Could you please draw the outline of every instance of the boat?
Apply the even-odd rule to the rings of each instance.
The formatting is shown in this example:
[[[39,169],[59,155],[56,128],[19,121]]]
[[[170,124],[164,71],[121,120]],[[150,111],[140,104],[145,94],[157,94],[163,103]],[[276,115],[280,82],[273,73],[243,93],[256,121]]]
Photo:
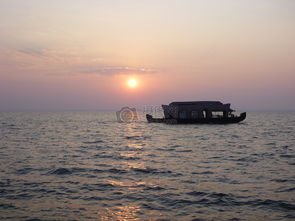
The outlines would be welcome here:
[[[219,101],[186,101],[184,102],[173,102],[168,105],[162,105],[164,116],[163,118],[154,118],[151,114],[146,114],[146,118],[149,123],[156,123],[179,124],[223,124],[238,123],[246,119],[246,112],[241,113],[239,116],[232,114],[236,110],[231,109],[229,103],[225,104]]]

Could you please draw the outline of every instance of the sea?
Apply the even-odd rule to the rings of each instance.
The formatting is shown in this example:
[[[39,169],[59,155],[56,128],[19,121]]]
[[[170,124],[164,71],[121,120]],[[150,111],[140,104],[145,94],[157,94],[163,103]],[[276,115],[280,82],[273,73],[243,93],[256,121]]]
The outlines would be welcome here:
[[[116,220],[120,221],[131,220],[198,220],[295,220],[295,112],[249,112],[245,121],[237,124],[221,125],[172,125],[157,123],[147,123],[142,115],[136,122],[118,122],[115,112],[0,112],[0,220],[48,221],[57,220]]]

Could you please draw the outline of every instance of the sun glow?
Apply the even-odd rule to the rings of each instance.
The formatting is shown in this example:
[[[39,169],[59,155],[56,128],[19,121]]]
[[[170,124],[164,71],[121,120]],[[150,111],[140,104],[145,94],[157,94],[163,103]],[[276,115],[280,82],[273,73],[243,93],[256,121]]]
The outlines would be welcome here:
[[[128,82],[128,86],[131,88],[135,88],[137,85],[137,81],[134,79],[129,79]]]

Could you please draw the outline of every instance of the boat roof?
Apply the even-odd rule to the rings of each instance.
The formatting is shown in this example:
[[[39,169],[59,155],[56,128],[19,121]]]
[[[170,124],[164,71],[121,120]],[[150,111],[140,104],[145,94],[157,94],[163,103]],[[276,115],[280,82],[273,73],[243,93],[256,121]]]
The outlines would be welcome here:
[[[230,108],[230,104],[223,104],[222,102],[218,101],[185,101],[181,102],[173,102],[166,106],[174,108],[175,107],[180,108],[183,110],[196,110],[207,109],[213,111],[234,111],[234,110]]]
[[[181,102],[172,102],[168,105],[221,105],[223,104],[219,101],[185,101]]]

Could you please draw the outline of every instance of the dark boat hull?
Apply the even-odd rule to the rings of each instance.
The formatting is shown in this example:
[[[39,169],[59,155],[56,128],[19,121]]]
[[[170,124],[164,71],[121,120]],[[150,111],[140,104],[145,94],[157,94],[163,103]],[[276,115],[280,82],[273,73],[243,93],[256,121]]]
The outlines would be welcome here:
[[[189,119],[173,119],[157,118],[153,118],[151,115],[147,114],[146,117],[148,122],[151,123],[158,123],[177,124],[225,124],[238,123],[246,119],[246,112],[243,113],[241,113],[240,116],[231,117],[223,118],[224,117],[216,118],[209,118]]]

